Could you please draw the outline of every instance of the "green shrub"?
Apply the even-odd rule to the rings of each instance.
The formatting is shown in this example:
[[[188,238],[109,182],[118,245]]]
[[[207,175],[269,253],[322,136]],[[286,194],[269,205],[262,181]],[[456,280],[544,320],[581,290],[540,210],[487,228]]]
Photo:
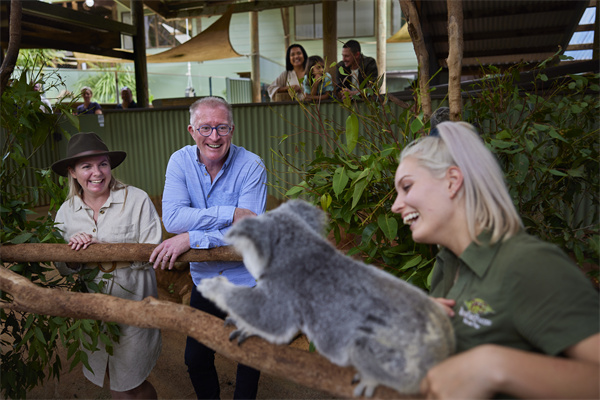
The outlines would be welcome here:
[[[497,155],[506,175],[509,190],[529,232],[563,248],[583,267],[595,264],[598,257],[598,127],[599,123],[598,76],[572,76],[550,82],[544,74],[543,64],[536,69],[532,89],[526,92],[517,85],[522,64],[503,72],[491,68],[488,77],[474,86],[475,92],[465,93],[463,119],[474,124],[480,129],[487,146]],[[330,229],[338,243],[348,234],[351,239],[350,255],[356,255],[418,286],[426,289],[437,247],[413,243],[409,228],[403,226],[401,217],[392,213],[390,209],[395,196],[394,175],[400,153],[404,146],[429,131],[429,123],[424,125],[415,106],[396,107],[400,102],[392,96],[378,96],[371,88],[361,88],[361,102],[353,102],[348,98],[335,103],[349,113],[344,127],[320,113],[318,104],[300,104],[326,144],[315,149],[308,162],[298,162],[288,155],[281,160],[300,176],[301,183],[285,192],[288,197],[303,197],[327,211],[331,219]],[[597,277],[597,265],[590,274]]]
[[[43,83],[48,88],[54,85],[63,85],[58,75],[44,76],[26,66],[4,91],[2,97],[0,138],[2,147],[2,157],[0,161],[0,242],[4,245],[27,243],[60,243],[64,241],[55,228],[50,213],[37,217],[33,210],[40,196],[50,196],[50,211],[55,211],[64,202],[65,190],[57,184],[51,172],[34,165],[35,154],[41,146],[53,146],[55,134],[69,138],[67,132],[60,128],[61,119],[67,118],[78,127],[78,120],[70,114],[69,104],[57,104],[54,114],[47,114],[40,111],[42,105],[40,93],[33,90],[34,83]],[[26,313],[13,308],[10,294],[0,290],[0,346],[1,350],[0,383],[3,398],[25,398],[27,391],[51,377],[58,378],[63,365],[57,353],[59,343],[68,349],[67,359],[71,359],[71,369],[81,362],[88,368],[87,355],[81,349],[82,345],[89,349],[95,349],[100,339],[110,348],[113,340],[118,337],[118,327],[113,324],[106,324],[89,320],[79,320]],[[60,277],[49,263],[27,263],[4,263],[2,268],[6,268],[25,277],[40,286],[62,290],[80,290],[83,280],[91,280],[99,270],[85,270],[81,275]],[[28,183],[25,178],[31,170],[35,170],[36,182]],[[64,188],[65,179],[61,177],[60,182]]]

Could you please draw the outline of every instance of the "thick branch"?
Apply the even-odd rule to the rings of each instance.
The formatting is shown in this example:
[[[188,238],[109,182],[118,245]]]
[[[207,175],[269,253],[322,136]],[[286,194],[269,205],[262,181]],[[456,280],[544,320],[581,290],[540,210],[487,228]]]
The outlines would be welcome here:
[[[11,0],[10,12],[9,35],[8,50],[0,68],[0,96],[1,96],[8,83],[10,77],[14,69],[18,56],[21,40],[21,26],[22,6],[20,0]]]
[[[320,355],[283,345],[274,345],[255,337],[250,338],[240,346],[228,340],[232,328],[224,327],[222,320],[187,306],[149,298],[142,301],[133,301],[102,294],[93,294],[70,292],[43,288],[35,285],[25,278],[0,266],[0,290],[10,293],[13,298],[12,309],[46,315],[117,322],[141,327],[174,330],[195,338],[226,357],[261,370],[272,375],[283,377],[302,385],[324,391],[342,398],[351,398],[353,389],[351,383],[355,371],[351,368],[343,368],[332,364]],[[388,388],[379,386],[375,393],[376,398],[403,398],[398,393]]]
[[[447,61],[449,72],[449,78],[448,95],[451,121],[460,121],[462,112],[461,82],[461,78],[463,51],[463,15],[462,0],[453,0],[447,2],[448,12],[448,26],[449,48],[449,55]]]
[[[152,244],[133,244],[129,243],[103,244],[93,244],[84,250],[74,251],[66,244],[49,244],[28,243],[13,245],[0,245],[0,261],[5,262],[36,262],[49,261],[72,262],[101,262],[124,261],[148,261],[156,245]],[[177,262],[226,261],[242,261],[241,257],[231,245],[207,250],[189,250],[178,257]]]
[[[425,44],[418,14],[413,0],[400,0],[401,9],[403,14],[407,17],[408,30],[412,40],[419,66],[419,83],[421,95],[421,102],[425,121],[430,119],[432,112],[431,98],[429,91],[429,56]]]

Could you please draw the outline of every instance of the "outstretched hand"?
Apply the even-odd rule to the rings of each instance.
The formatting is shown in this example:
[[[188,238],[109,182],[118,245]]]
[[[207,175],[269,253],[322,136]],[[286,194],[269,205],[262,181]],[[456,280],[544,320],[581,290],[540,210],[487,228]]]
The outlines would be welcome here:
[[[163,270],[168,266],[169,270],[173,269],[174,265],[178,256],[190,249],[189,237],[189,233],[186,232],[173,237],[164,241],[155,248],[150,257],[149,262],[154,263],[153,268],[156,269],[160,266]]]

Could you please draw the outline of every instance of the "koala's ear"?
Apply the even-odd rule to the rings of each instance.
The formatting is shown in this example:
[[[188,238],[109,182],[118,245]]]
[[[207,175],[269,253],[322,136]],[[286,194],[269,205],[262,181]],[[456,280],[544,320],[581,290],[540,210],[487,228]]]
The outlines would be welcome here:
[[[313,229],[319,234],[323,234],[326,221],[326,215],[320,208],[316,207],[305,201],[297,199],[293,200],[289,200],[281,206],[282,210],[292,212],[299,216],[303,220]]]

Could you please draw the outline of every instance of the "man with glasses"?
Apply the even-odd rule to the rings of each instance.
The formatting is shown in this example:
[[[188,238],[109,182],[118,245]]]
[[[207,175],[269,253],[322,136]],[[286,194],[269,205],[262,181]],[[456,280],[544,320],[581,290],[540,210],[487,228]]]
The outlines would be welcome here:
[[[266,208],[266,171],[262,160],[257,155],[231,143],[235,126],[233,122],[231,106],[223,99],[216,97],[206,97],[195,102],[190,108],[190,123],[188,130],[197,146],[188,145],[173,153],[168,163],[162,203],[162,218],[166,230],[177,235],[161,243],[153,252],[150,258],[155,268],[172,269],[178,256],[189,249],[206,249],[226,245],[223,238],[230,226],[243,218],[264,213]],[[214,364],[214,351],[188,336],[185,353],[185,360],[192,383],[199,399],[220,399],[219,381]],[[234,284],[253,287],[257,284],[242,262],[213,262],[190,262],[190,270],[194,284],[198,285],[202,279],[222,275]],[[260,372],[244,365],[238,365],[234,399],[252,399],[256,397]],[[221,318],[226,317],[213,303],[206,299],[194,287],[189,305]]]

